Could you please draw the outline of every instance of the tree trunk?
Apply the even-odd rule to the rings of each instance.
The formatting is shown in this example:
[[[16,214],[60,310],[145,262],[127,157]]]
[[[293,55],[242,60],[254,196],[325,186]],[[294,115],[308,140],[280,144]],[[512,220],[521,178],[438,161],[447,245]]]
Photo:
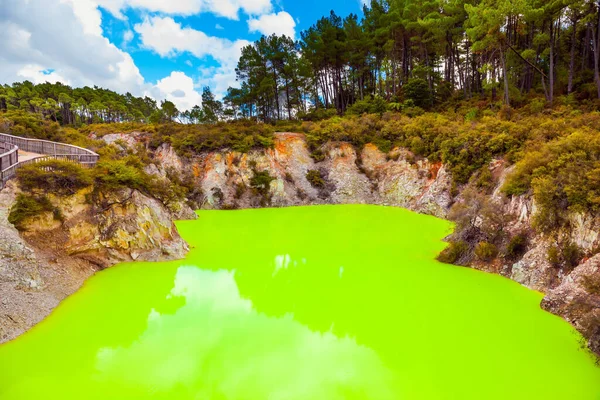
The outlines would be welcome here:
[[[503,72],[504,78],[504,97],[505,105],[510,106],[509,85],[508,73],[506,63],[506,57],[505,52],[504,52],[501,47],[500,52],[500,57],[502,65]]]
[[[567,90],[568,94],[572,93],[573,87],[573,82],[575,62],[576,38],[577,24],[577,20],[573,20],[572,27],[571,41],[570,60],[569,71],[568,84],[568,88]]]
[[[592,37],[593,37],[594,59],[594,75],[598,94],[598,98],[600,98],[600,67],[599,63],[600,61],[599,57],[600,47],[600,11],[598,11],[598,23]],[[600,7],[600,1],[599,4]]]
[[[554,88],[555,79],[554,78],[554,53],[555,35],[554,22],[552,21],[550,25],[550,54],[549,59],[550,57],[549,64],[549,102],[551,107],[553,106]]]

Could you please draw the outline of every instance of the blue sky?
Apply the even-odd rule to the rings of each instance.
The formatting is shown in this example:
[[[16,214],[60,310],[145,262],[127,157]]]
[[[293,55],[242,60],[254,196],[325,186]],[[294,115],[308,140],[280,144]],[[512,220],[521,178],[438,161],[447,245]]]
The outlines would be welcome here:
[[[360,0],[70,0],[1,0],[0,5],[0,28],[5,34],[5,39],[0,42],[0,83],[10,83],[27,79],[37,83],[45,81],[59,81],[74,86],[97,85],[121,92],[126,92],[174,101],[183,110],[200,102],[201,86],[210,85],[218,96],[223,95],[228,86],[236,84],[234,71],[241,48],[264,34],[272,33],[294,35],[297,40],[302,31],[333,10],[342,17],[352,13],[362,15]]]

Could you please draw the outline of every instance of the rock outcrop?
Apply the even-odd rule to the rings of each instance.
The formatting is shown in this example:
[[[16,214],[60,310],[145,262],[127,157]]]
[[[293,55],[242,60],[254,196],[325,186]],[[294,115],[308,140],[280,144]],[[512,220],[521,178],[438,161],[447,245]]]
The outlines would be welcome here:
[[[589,340],[589,348],[600,355],[600,255],[597,255],[578,266],[574,271],[564,278],[559,286],[549,291],[542,303],[542,307],[548,311],[561,316],[568,321]]]
[[[451,178],[442,165],[430,163],[426,160],[412,161],[415,157],[407,151],[394,149],[391,158],[372,145],[368,145],[359,153],[349,143],[329,143],[323,146],[324,160],[317,161],[312,158],[302,134],[280,133],[275,135],[275,145],[274,149],[254,150],[246,154],[225,151],[208,153],[194,158],[188,163],[181,163],[180,173],[192,173],[203,194],[202,208],[246,208],[266,206],[281,206],[358,203],[397,206],[445,218],[452,201],[450,194]],[[273,179],[268,190],[268,203],[264,201],[263,195],[251,190],[251,179],[258,172],[267,172]],[[307,179],[308,171],[318,171],[326,183],[321,187],[316,186]]]
[[[173,222],[172,214],[162,203],[135,190],[125,189],[111,193],[103,193],[93,201],[88,201],[91,189],[86,189],[70,197],[57,197],[50,195],[50,200],[61,216],[62,221],[57,221],[52,213],[48,212],[27,221],[23,224],[23,235],[32,243],[59,246],[69,255],[87,260],[103,268],[125,261],[152,261],[178,259],[183,258],[188,250],[187,245],[179,235]]]

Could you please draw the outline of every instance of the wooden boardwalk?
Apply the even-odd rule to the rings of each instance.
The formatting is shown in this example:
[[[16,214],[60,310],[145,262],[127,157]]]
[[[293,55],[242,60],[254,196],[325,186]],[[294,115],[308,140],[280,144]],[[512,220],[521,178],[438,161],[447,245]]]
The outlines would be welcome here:
[[[94,167],[99,159],[99,155],[90,150],[83,148],[67,144],[35,139],[29,139],[0,133],[0,189],[2,189],[8,180],[13,179],[16,175],[16,171],[20,166],[50,159],[57,159],[74,162],[78,163],[85,167]]]
[[[24,151],[19,149],[18,152],[18,159],[20,163],[32,160],[37,158],[44,157],[44,156],[45,155],[36,153]]]

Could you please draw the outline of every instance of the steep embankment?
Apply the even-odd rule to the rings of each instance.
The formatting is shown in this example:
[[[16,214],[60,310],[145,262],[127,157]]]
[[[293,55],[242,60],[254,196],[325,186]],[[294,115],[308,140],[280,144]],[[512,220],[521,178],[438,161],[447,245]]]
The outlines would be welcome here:
[[[103,195],[91,201],[89,189],[83,190],[72,196],[64,197],[48,196],[54,208],[54,212],[45,212],[20,224],[21,234],[7,221],[8,210],[15,200],[18,189],[12,181],[6,189],[0,192],[0,294],[0,343],[13,339],[32,327],[45,317],[65,298],[76,291],[84,281],[97,271],[123,261],[141,260],[152,261],[184,258],[188,246],[180,237],[173,223],[173,216],[162,203],[135,190],[124,190]]]
[[[318,163],[312,158],[302,135],[287,133],[276,134],[275,148],[242,154],[234,152],[214,152],[195,157],[185,164],[193,173],[204,194],[202,207],[229,208],[239,208],[258,207],[264,205],[283,206],[322,204],[368,203],[402,207],[444,218],[451,203],[449,192],[451,184],[450,178],[441,165],[430,163],[426,160],[411,160],[408,153],[396,148],[388,157],[372,145],[368,145],[360,152],[347,143],[329,143],[323,147],[324,159]],[[266,191],[262,191],[253,179],[257,172],[265,172],[272,178]],[[174,153],[163,146],[158,151],[158,157],[167,165],[176,166],[177,162],[166,161],[173,159]],[[188,172],[186,167],[181,172]]]
[[[600,258],[595,257],[570,271],[558,268],[547,260],[549,247],[566,240],[591,253],[600,246],[599,220],[589,215],[575,214],[571,216],[573,229],[548,236],[537,234],[530,226],[537,209],[531,197],[523,196],[507,198],[499,191],[511,169],[504,161],[496,160],[490,164],[491,186],[486,193],[473,197],[469,185],[454,188],[450,174],[443,165],[418,158],[406,150],[396,148],[386,154],[371,144],[359,150],[347,143],[327,143],[316,153],[310,153],[303,134],[280,133],[275,135],[275,147],[243,153],[228,151],[207,152],[184,158],[180,157],[168,143],[149,152],[146,172],[167,181],[175,176],[193,184],[189,199],[191,207],[221,209],[322,204],[366,203],[401,207],[443,218],[456,218],[456,209],[461,207],[470,227],[459,234],[473,249],[481,237],[474,233],[486,229],[502,230],[507,238],[526,237],[521,249],[510,257],[502,254],[483,261],[473,261],[472,267],[504,275],[531,288],[548,294],[543,303],[544,308],[568,320],[590,340],[590,348],[600,354]],[[82,260],[103,267],[125,260],[147,260],[181,257],[186,249],[172,224],[172,219],[186,219],[194,216],[186,205],[176,204],[167,209],[162,203],[134,191],[126,191],[106,197],[94,206],[84,200],[85,192],[67,199],[51,199],[64,215],[63,222],[56,222],[48,215],[29,222],[23,237],[43,248],[66,249],[70,259]],[[101,139],[124,150],[140,151],[139,143],[148,143],[151,136],[144,133],[106,135]],[[63,292],[72,292],[92,270]],[[17,316],[23,308],[12,308]]]

